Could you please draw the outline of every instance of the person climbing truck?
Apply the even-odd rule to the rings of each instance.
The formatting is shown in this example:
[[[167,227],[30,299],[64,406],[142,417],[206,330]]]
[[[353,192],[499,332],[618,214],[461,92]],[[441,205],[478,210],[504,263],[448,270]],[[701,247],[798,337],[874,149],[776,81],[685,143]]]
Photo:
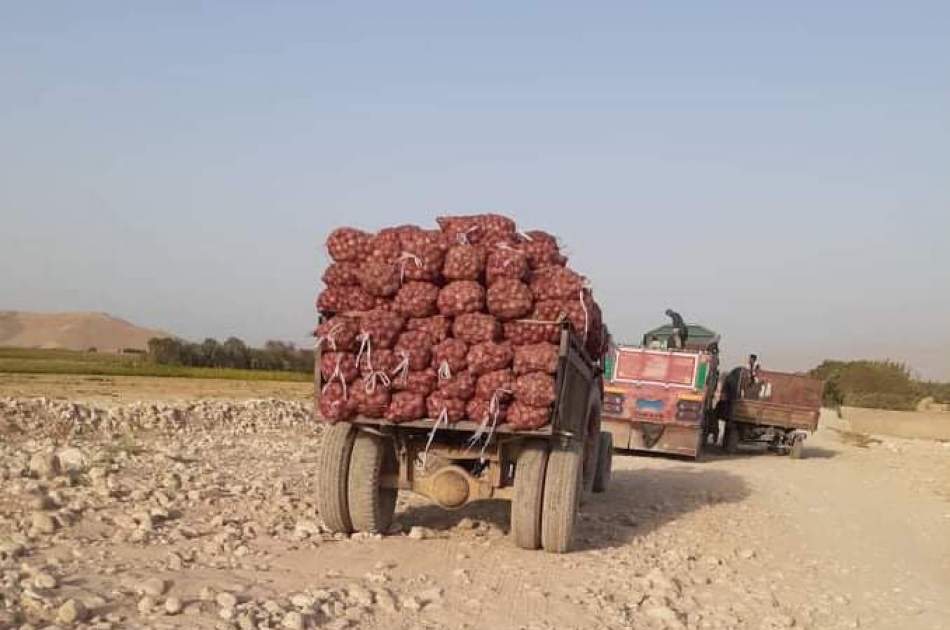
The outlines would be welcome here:
[[[671,309],[666,309],[665,314],[671,319],[672,329],[672,333],[670,336],[670,349],[680,349],[684,348],[688,337],[688,329],[681,315],[677,312]]]

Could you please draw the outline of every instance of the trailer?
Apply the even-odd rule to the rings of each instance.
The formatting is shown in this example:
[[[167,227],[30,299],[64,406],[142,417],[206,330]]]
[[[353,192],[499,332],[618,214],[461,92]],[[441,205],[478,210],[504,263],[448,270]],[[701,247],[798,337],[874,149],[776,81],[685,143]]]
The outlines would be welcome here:
[[[579,501],[588,492],[605,492],[610,479],[612,446],[610,434],[601,432],[602,376],[600,365],[587,354],[582,343],[565,324],[561,332],[556,382],[557,397],[549,424],[534,430],[519,430],[505,424],[489,428],[467,420],[443,425],[431,419],[398,423],[362,416],[327,426],[319,458],[317,507],[327,527],[334,532],[390,532],[399,490],[411,491],[426,497],[444,509],[456,510],[476,500],[501,499],[512,501],[510,533],[518,547],[560,553],[571,550]],[[319,419],[320,369],[315,369],[315,416]]]
[[[823,388],[823,382],[819,379],[800,374],[759,370],[754,380],[748,368],[740,367],[732,370],[724,380],[716,415],[726,423],[722,447],[729,453],[737,453],[741,444],[766,444],[771,451],[797,458],[803,457],[803,443],[810,433],[816,430],[819,422]]]

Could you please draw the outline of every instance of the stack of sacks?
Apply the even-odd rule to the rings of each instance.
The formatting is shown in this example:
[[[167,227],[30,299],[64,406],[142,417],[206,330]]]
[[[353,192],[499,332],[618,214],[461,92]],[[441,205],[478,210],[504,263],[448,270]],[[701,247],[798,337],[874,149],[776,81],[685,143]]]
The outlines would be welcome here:
[[[451,422],[468,419],[487,425],[508,422],[519,428],[535,428],[548,423],[553,402],[561,322],[568,321],[595,361],[602,356],[604,343],[600,311],[583,277],[568,268],[555,238],[544,232],[519,233],[513,220],[497,215],[439,217],[437,230],[402,225],[371,234],[352,228],[338,228],[328,237],[327,246],[332,262],[323,275],[325,287],[316,300],[323,322],[315,332],[322,355],[320,366],[324,385],[320,401],[321,416],[332,423],[359,415],[399,422],[428,418]]]

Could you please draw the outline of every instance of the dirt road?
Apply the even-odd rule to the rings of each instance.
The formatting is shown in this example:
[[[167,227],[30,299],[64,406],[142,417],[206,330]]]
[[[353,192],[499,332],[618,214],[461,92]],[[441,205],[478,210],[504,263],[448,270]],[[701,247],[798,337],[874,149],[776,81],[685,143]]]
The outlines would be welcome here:
[[[37,453],[53,445],[47,439],[9,439],[0,445],[0,629],[29,620],[36,628],[57,620],[62,628],[83,619],[89,627],[208,628],[790,628],[950,629],[950,445],[893,439],[880,442],[824,429],[811,439],[803,462],[771,455],[714,456],[701,463],[617,455],[611,489],[582,506],[579,551],[562,557],[519,550],[506,538],[508,507],[492,501],[447,514],[409,496],[400,499],[399,535],[344,538],[323,534],[313,504],[313,463],[320,432],[256,425],[130,436],[117,440],[78,438],[62,458],[73,477],[47,470]]]

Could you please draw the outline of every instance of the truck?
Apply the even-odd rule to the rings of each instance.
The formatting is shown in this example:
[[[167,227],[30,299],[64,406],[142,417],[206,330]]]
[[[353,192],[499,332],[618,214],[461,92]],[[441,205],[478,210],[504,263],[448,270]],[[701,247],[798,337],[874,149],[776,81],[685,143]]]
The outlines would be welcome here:
[[[568,324],[562,324],[556,378],[556,400],[549,424],[534,430],[520,430],[502,423],[486,435],[481,424],[465,420],[440,426],[434,418],[399,423],[359,416],[327,426],[317,464],[318,491],[317,506],[327,527],[334,532],[389,532],[399,491],[410,491],[426,497],[445,510],[456,510],[473,501],[489,499],[511,500],[510,532],[518,547],[564,554],[572,548],[579,500],[589,492],[605,492],[610,481],[612,448],[610,435],[600,430],[603,392],[601,358],[591,358]],[[315,413],[319,419],[322,371],[315,369]]]
[[[717,417],[725,422],[723,449],[729,453],[737,453],[741,444],[766,444],[769,450],[798,459],[803,457],[803,442],[818,426],[824,385],[822,380],[801,374],[757,370],[754,377],[747,367],[736,367],[724,378],[716,413]]]
[[[689,324],[685,348],[669,349],[672,326],[662,326],[647,332],[640,345],[616,345],[611,347],[606,364],[603,415],[603,426],[612,436],[613,445],[618,449],[661,453],[698,459],[701,455],[708,436],[715,428],[715,397],[719,375],[718,345],[720,337],[714,331],[697,324]]]

